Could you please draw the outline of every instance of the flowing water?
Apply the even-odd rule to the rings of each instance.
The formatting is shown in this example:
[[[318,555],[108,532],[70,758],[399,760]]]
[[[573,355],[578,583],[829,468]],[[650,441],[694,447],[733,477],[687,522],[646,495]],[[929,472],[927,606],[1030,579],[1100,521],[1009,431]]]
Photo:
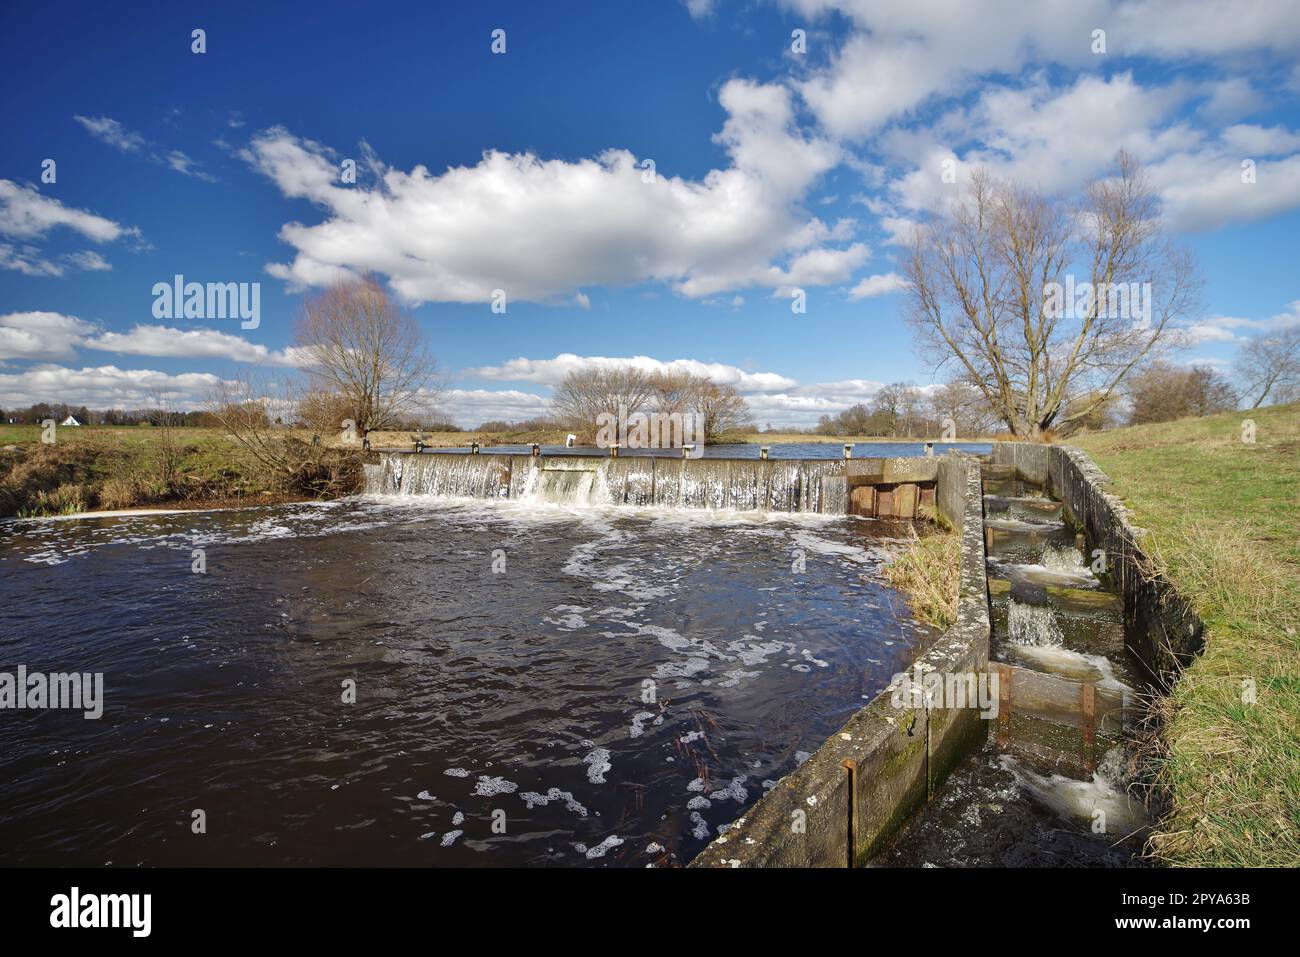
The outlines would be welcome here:
[[[820,442],[782,443],[768,445],[771,459],[842,459],[844,444],[836,441]],[[853,457],[912,457],[926,454],[924,443],[913,441],[875,441],[852,444]],[[699,450],[702,458],[759,459],[761,443],[703,445]],[[935,442],[933,448],[934,454],[939,455],[952,451],[973,455],[988,455],[993,447],[987,443],[955,443]],[[609,456],[611,450],[592,445],[568,447],[546,445],[541,448],[546,456],[572,455]],[[678,458],[683,454],[679,448],[650,449],[623,449],[623,455]],[[532,447],[525,445],[495,445],[484,448],[484,453],[529,455]],[[424,454],[467,453],[471,449],[467,446],[431,449]]]
[[[1031,867],[1131,867],[1143,864],[1139,854],[1148,820],[1143,804],[1131,793],[1129,740],[1104,724],[1096,733],[1106,753],[1082,758],[1078,695],[1062,700],[1011,694],[999,700],[999,717],[1008,723],[993,725],[987,745],[957,765],[939,791],[873,861],[883,866]],[[1140,684],[1125,644],[1120,607],[1087,559],[1092,556],[1047,490],[1020,479],[988,476],[983,481],[992,624],[991,659],[1062,682],[1094,685],[1093,693],[1127,701]]]
[[[0,860],[8,864],[682,865],[904,667],[924,632],[878,578],[880,562],[901,548],[906,526],[844,517],[647,507],[602,505],[592,471],[556,469],[504,501],[410,495],[264,508],[94,519],[19,521],[0,526],[0,670],[104,672],[105,711],[99,721],[68,711],[0,711]],[[496,498],[501,479],[467,457],[462,472],[408,472],[408,489]],[[676,491],[692,505],[716,502],[718,485]],[[207,834],[194,834],[196,811],[202,812]]]

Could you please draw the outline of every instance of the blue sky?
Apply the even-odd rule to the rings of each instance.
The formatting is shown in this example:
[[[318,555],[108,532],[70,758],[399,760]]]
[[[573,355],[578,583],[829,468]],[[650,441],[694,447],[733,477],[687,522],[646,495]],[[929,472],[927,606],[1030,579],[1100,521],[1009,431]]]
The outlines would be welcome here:
[[[292,321],[305,291],[344,274],[375,270],[417,315],[450,380],[445,409],[462,424],[536,415],[564,370],[598,360],[639,356],[649,365],[678,361],[742,388],[759,422],[803,425],[868,397],[881,382],[935,380],[911,348],[897,275],[898,237],[946,194],[937,172],[950,156],[963,177],[978,165],[1067,197],[1106,168],[1121,145],[1144,161],[1177,239],[1197,252],[1207,286],[1179,360],[1228,364],[1243,339],[1300,320],[1296,237],[1300,231],[1300,21],[1292,4],[1086,0],[1065,4],[693,0],[690,4],[371,4],[164,3],[23,5],[3,13],[0,166],[0,408],[44,400],[99,406],[142,406],[155,388],[191,405],[242,359],[289,369]],[[193,282],[261,282],[261,323],[154,318],[152,287],[180,273]],[[791,289],[806,291],[807,313],[791,314]],[[340,183],[340,163],[356,160],[357,183]],[[504,316],[488,307],[495,288],[507,292]],[[206,53],[191,52],[193,29],[206,30]],[[1255,161],[1256,182],[1241,183],[1241,160]],[[806,30],[806,52],[792,51],[792,30]],[[1094,29],[1106,30],[1106,53],[1092,52]],[[506,30],[505,54],[490,50],[496,28]],[[54,183],[41,180],[44,160],[56,161]]]

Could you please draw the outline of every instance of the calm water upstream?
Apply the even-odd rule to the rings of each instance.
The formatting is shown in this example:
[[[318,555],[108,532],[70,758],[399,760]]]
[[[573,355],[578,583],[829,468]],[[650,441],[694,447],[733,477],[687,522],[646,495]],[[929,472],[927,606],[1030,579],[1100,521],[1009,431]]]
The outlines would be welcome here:
[[[0,861],[6,864],[663,865],[684,863],[903,668],[921,634],[900,598],[878,583],[878,566],[908,532],[902,524],[816,515],[757,515],[411,498],[125,518],[30,521],[0,524],[0,670],[104,672],[105,711],[97,722],[72,711],[0,711]],[[204,550],[206,575],[190,571],[195,547]],[[206,835],[190,832],[195,809],[206,814]],[[356,703],[342,701],[346,681],[355,681]]]

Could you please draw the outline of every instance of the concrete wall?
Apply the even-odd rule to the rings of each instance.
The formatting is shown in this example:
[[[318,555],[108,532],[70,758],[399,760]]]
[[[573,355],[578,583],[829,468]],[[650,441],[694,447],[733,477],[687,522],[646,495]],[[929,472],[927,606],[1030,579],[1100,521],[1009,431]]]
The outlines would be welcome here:
[[[1123,599],[1126,642],[1146,667],[1152,679],[1167,688],[1203,646],[1203,624],[1187,602],[1168,581],[1154,574],[1148,557],[1141,544],[1146,532],[1132,524],[1130,511],[1108,489],[1110,481],[1085,452],[1077,448],[1027,443],[994,443],[991,459],[995,464],[1014,465],[1020,478],[1043,484],[1064,503],[1067,516],[1083,529],[1090,549],[1103,549],[1108,571]]]
[[[934,792],[952,768],[987,738],[988,724],[974,708],[896,707],[888,688],[858,712],[797,769],[779,781],[775,787],[694,859],[691,867],[843,867],[864,864]],[[981,482],[977,459],[952,454],[936,460],[937,506],[963,537],[958,619],[916,662],[922,672],[967,673],[987,671],[990,629],[986,589]]]

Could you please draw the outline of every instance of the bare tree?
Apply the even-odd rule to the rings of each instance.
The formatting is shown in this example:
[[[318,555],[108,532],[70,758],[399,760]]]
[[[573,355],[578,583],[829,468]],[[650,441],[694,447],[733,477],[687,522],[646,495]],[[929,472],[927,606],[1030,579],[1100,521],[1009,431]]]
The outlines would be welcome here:
[[[939,434],[943,434],[946,420],[950,420],[957,437],[968,438],[988,435],[996,430],[1001,419],[990,406],[982,391],[959,378],[943,384],[929,396],[930,415],[938,425]]]
[[[1114,176],[1091,183],[1078,207],[1071,207],[976,171],[967,193],[944,214],[917,228],[905,270],[910,283],[909,317],[937,366],[956,360],[966,381],[981,393],[1015,435],[1029,438],[1093,415],[1138,363],[1155,355],[1175,320],[1190,314],[1200,285],[1191,256],[1164,238],[1157,200],[1136,160],[1121,151]],[[1074,269],[1081,271],[1083,282],[1074,283]]]
[[[582,438],[588,438],[596,431],[598,417],[604,415],[618,416],[621,408],[628,415],[646,411],[654,392],[654,384],[651,376],[635,365],[621,365],[580,369],[569,372],[555,390],[552,402],[555,417]]]
[[[392,302],[376,278],[369,276],[359,280],[341,282],[306,299],[295,332],[296,345],[304,357],[304,369],[315,390],[343,397],[360,433],[387,427],[430,406],[438,393],[437,370],[415,319]]]
[[[209,396],[205,409],[256,464],[265,470],[274,483],[285,490],[315,494],[329,494],[354,489],[361,473],[356,453],[303,441],[289,429],[275,427],[275,420],[289,421],[299,404],[295,384],[287,380],[267,380],[252,371],[238,379],[222,381]]]
[[[686,410],[697,413],[703,417],[705,442],[714,443],[726,433],[750,426],[752,419],[747,403],[733,385],[717,383],[702,377],[693,377],[694,381],[690,402],[693,407]]]
[[[554,416],[583,438],[589,437],[596,429],[598,417],[603,415],[618,416],[621,410],[629,417],[637,413],[654,412],[665,414],[698,414],[703,418],[704,442],[713,442],[724,433],[749,424],[751,419],[747,404],[734,386],[716,383],[706,377],[684,372],[649,373],[630,363],[577,370],[568,374],[556,389],[553,399]]]
[[[1129,424],[1171,421],[1180,418],[1203,416],[1236,409],[1237,398],[1226,378],[1208,366],[1183,367],[1157,361],[1133,373],[1127,385],[1131,404]]]
[[[1300,394],[1300,326],[1292,326],[1277,333],[1255,337],[1241,347],[1235,362],[1235,370],[1239,379],[1244,383],[1246,396],[1256,395],[1250,408],[1259,408],[1272,394],[1278,402],[1294,401]]]
[[[181,463],[184,453],[182,443],[177,431],[183,424],[185,416],[173,408],[170,398],[159,389],[151,389],[149,395],[153,406],[149,418],[157,432],[156,448],[158,459],[159,479],[168,494],[179,484]]]

